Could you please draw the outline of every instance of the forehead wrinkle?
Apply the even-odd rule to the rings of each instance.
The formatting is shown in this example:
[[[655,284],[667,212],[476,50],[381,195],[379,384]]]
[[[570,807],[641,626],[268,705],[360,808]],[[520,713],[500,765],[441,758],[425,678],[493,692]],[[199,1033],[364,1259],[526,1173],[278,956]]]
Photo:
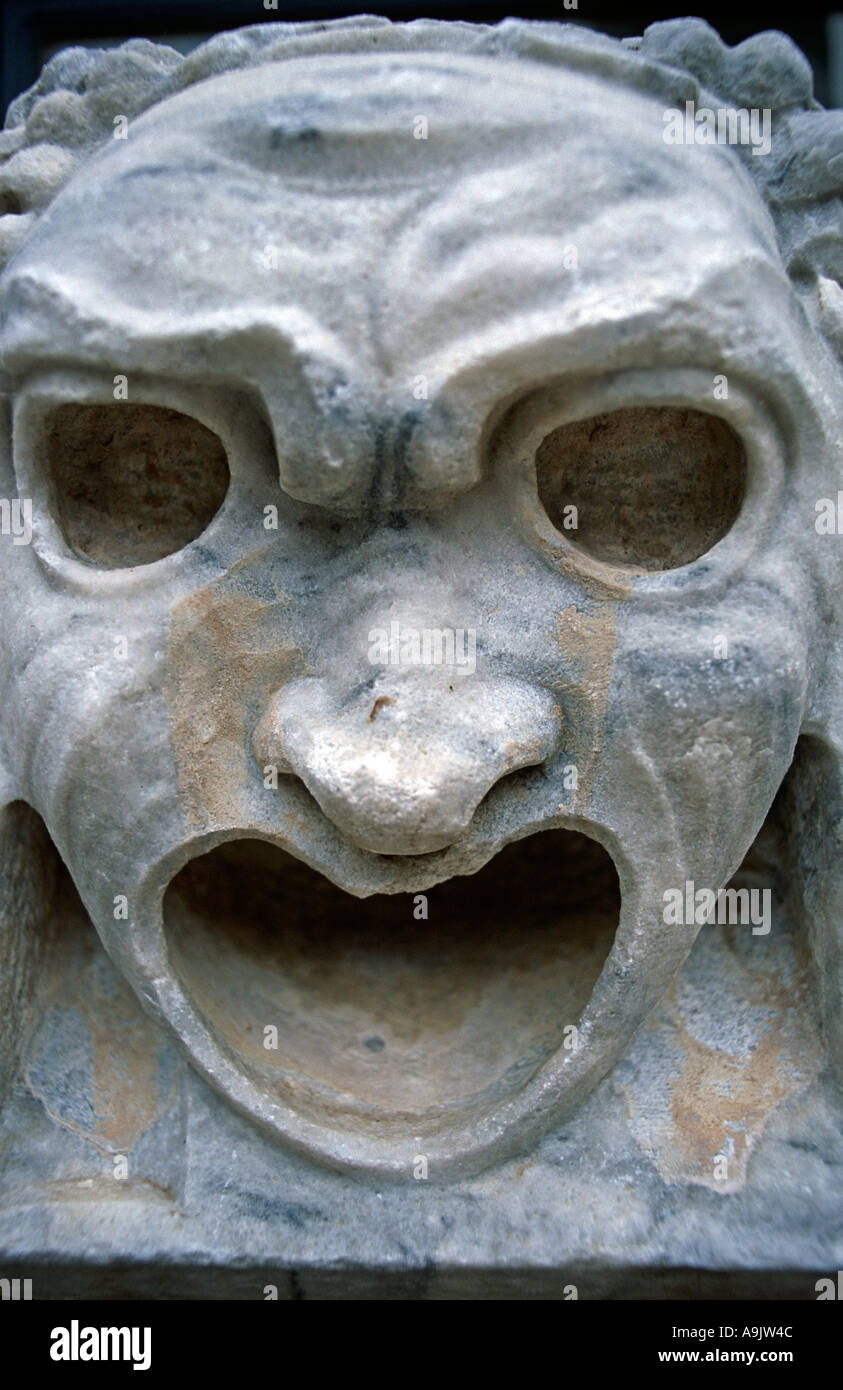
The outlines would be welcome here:
[[[132,280],[133,300],[122,299],[128,239],[136,219],[127,216],[114,237],[112,287],[97,296],[88,276],[82,306],[69,308],[76,342],[88,353],[106,345],[105,360],[113,360],[113,345],[154,346],[166,361],[176,336],[208,333],[213,351],[225,338],[221,316],[238,325],[237,331],[284,331],[279,316],[301,315],[305,354],[315,342],[320,355],[354,365],[364,358],[383,374],[396,371],[408,359],[408,345],[417,356],[438,352],[465,337],[464,321],[470,314],[470,333],[497,332],[508,319],[526,315],[524,298],[552,297],[558,309],[568,287],[569,272],[555,273],[553,243],[557,233],[546,226],[551,205],[537,175],[553,179],[545,157],[535,160],[534,140],[525,159],[530,166],[515,193],[529,189],[531,182],[540,199],[526,208],[513,194],[512,165],[502,170],[496,164],[498,150],[483,137],[482,120],[489,104],[488,82],[474,104],[466,103],[457,85],[459,113],[478,131],[478,141],[460,157],[462,178],[444,159],[445,191],[431,200],[429,183],[379,196],[377,201],[328,193],[340,233],[326,275],[324,247],[312,252],[306,240],[324,190],[282,185],[263,201],[261,216],[271,219],[278,208],[284,211],[280,251],[290,256],[277,278],[239,276],[243,259],[231,279],[239,296],[233,307],[216,307],[220,302],[219,255],[231,258],[246,238],[237,218],[247,205],[241,199],[222,228],[200,228],[210,247],[208,270],[201,266],[201,252],[186,233],[195,229],[197,194],[174,175],[191,173],[188,182],[223,177],[243,182],[243,164],[214,151],[209,165],[210,139],[220,137],[227,121],[209,88],[235,78],[248,97],[243,125],[232,124],[242,137],[255,121],[254,94],[242,74],[211,80],[194,104],[204,117],[188,142],[184,128],[169,128],[167,112],[180,104],[194,110],[185,93],[161,104],[130,151],[108,150],[109,178],[100,185],[102,170],[84,171],[58,199],[43,237],[35,230],[32,253],[62,265],[64,237],[80,256],[68,195],[84,204],[101,185],[105,204],[134,184],[140,212],[156,204],[151,188],[161,182],[167,198],[175,202],[185,230],[181,248],[169,225],[162,225],[162,253],[150,277],[148,265],[141,260],[142,277]],[[605,113],[594,129],[581,113],[569,113],[559,129],[570,134],[570,148],[564,145],[565,166],[579,171],[579,196],[587,208],[598,201],[604,221],[617,220],[616,205],[604,211],[607,191],[594,175],[595,162],[582,174],[584,154],[600,151],[605,135]],[[653,119],[654,103],[637,96],[629,98],[631,161],[664,181],[681,166],[670,162]],[[450,224],[464,242],[503,208],[524,251],[513,257],[513,244],[498,253],[499,235],[487,238],[478,254],[472,247],[449,262],[437,251],[436,242]],[[596,222],[590,224],[569,214],[570,234],[601,247],[600,260],[608,262],[617,251]],[[102,223],[97,224],[98,256],[88,255],[88,265],[96,265],[96,290],[103,288]],[[173,278],[178,281],[180,328],[174,327],[168,305],[174,298]],[[170,162],[151,163],[153,142],[163,138]],[[590,110],[602,83],[580,78]],[[354,226],[364,203],[375,208],[371,223]],[[265,308],[268,284],[274,286],[279,302],[268,315]],[[40,346],[49,355],[49,330],[55,323],[40,329]],[[629,276],[629,237],[618,239]],[[422,230],[406,239],[401,231],[417,219]],[[261,74],[260,81],[277,91],[278,75]],[[555,102],[564,117],[565,98],[554,85]],[[196,280],[189,295],[184,278],[193,273]],[[451,84],[462,74],[449,71],[442,78]],[[546,124],[539,134],[539,149],[548,136]],[[103,323],[90,323],[93,306]],[[631,181],[623,170],[620,177],[621,189]],[[168,268],[171,273],[170,285],[161,272]],[[69,337],[59,324],[57,338]],[[160,168],[163,180],[149,177]],[[228,196],[216,203],[225,211]],[[431,215],[419,217],[432,202]],[[113,309],[121,303],[120,322]],[[536,117],[532,136],[542,124]],[[537,225],[543,218],[544,240]],[[136,123],[139,133],[147,116]],[[22,251],[25,274],[27,246]],[[174,267],[174,255],[183,259]]]
[[[418,52],[306,56],[217,75],[166,99],[133,122],[136,141],[170,149],[182,140],[195,151],[198,142],[259,171],[263,178],[274,177],[277,150],[308,146],[305,164],[310,168],[322,153],[335,174],[330,148],[333,141],[346,164],[351,159],[355,182],[364,174],[354,150],[367,149],[363,163],[390,164],[390,173],[399,184],[415,181],[412,171],[420,155],[435,154],[436,142],[412,142],[412,119],[421,109],[430,117],[448,161],[451,137],[457,136],[462,146],[471,135],[477,148],[489,137],[490,149],[498,148],[501,136],[512,135],[519,146],[530,132],[555,123],[559,106],[585,107],[598,104],[607,84],[602,77],[572,70],[562,74],[541,65],[506,60],[502,84],[501,59],[482,55]],[[371,172],[383,178],[383,168]]]
[[[475,169],[424,208],[416,221],[402,229],[385,270],[396,290],[387,319],[393,360],[416,371],[436,357],[463,358],[470,342],[520,341],[527,321],[573,328],[585,314],[599,322],[601,299],[606,302],[606,316],[616,322],[639,317],[642,311],[715,293],[711,278],[749,258],[761,265],[767,262],[786,289],[790,289],[770,214],[757,195],[734,202],[735,188],[749,177],[718,151],[692,169],[649,147],[637,152],[637,178],[630,183],[623,170],[612,187],[595,196],[590,171],[560,189],[548,176],[551,167],[544,155],[511,177],[506,171],[480,175]],[[576,247],[577,265],[565,264],[566,247]]]

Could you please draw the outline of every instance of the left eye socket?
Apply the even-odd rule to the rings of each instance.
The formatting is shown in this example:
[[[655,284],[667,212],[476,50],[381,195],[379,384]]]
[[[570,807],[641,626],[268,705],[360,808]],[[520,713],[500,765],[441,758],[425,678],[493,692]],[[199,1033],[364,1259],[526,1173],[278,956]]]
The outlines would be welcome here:
[[[227,455],[219,437],[196,419],[165,407],[125,402],[112,404],[70,403],[56,407],[45,420],[44,439],[51,490],[51,504],[67,544],[81,556],[107,569],[149,564],[183,548],[203,532],[223,503],[230,479]]]
[[[545,437],[535,455],[538,495],[551,523],[567,537],[572,547],[609,564],[658,572],[687,564],[701,556],[726,534],[736,519],[743,499],[746,469],[743,443],[724,419],[702,411],[673,407],[635,406],[560,426]]]

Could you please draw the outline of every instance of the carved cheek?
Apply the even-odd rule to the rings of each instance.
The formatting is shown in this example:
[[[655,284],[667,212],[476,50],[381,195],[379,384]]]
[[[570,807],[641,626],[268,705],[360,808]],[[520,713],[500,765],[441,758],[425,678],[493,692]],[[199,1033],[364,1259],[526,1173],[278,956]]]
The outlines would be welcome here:
[[[172,743],[178,770],[181,809],[187,838],[212,826],[248,823],[254,816],[254,790],[261,785],[249,742],[253,723],[272,692],[303,670],[303,655],[296,647],[288,615],[289,599],[281,594],[272,601],[256,596],[246,577],[238,582],[238,575],[226,576],[182,600],[172,609],[164,692],[170,711]]]

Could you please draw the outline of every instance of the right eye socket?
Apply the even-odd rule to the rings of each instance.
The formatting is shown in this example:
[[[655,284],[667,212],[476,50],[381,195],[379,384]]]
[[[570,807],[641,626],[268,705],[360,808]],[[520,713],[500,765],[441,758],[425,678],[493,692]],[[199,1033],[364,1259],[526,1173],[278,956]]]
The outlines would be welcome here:
[[[606,563],[654,572],[688,564],[706,552],[729,531],[739,512],[744,493],[746,466],[742,442],[724,419],[695,409],[638,405],[560,426],[546,436],[535,455],[538,496],[551,523],[566,535],[572,547]]]
[[[54,409],[44,423],[44,439],[53,508],[67,544],[81,556],[107,569],[149,564],[183,548],[204,531],[223,503],[231,479],[226,454],[220,438],[196,419],[162,406],[119,403],[64,404]]]

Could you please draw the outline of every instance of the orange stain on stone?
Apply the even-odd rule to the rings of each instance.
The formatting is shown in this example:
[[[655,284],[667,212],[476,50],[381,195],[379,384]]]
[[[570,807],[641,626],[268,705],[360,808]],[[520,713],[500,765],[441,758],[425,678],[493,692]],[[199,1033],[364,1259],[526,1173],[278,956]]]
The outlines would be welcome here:
[[[165,694],[170,710],[173,742],[178,765],[182,809],[189,834],[227,820],[233,805],[241,805],[260,775],[251,752],[251,732],[271,694],[303,666],[301,657],[281,622],[290,598],[279,590],[268,594],[252,588],[249,574],[254,557],[246,557],[225,574],[173,606]]]

